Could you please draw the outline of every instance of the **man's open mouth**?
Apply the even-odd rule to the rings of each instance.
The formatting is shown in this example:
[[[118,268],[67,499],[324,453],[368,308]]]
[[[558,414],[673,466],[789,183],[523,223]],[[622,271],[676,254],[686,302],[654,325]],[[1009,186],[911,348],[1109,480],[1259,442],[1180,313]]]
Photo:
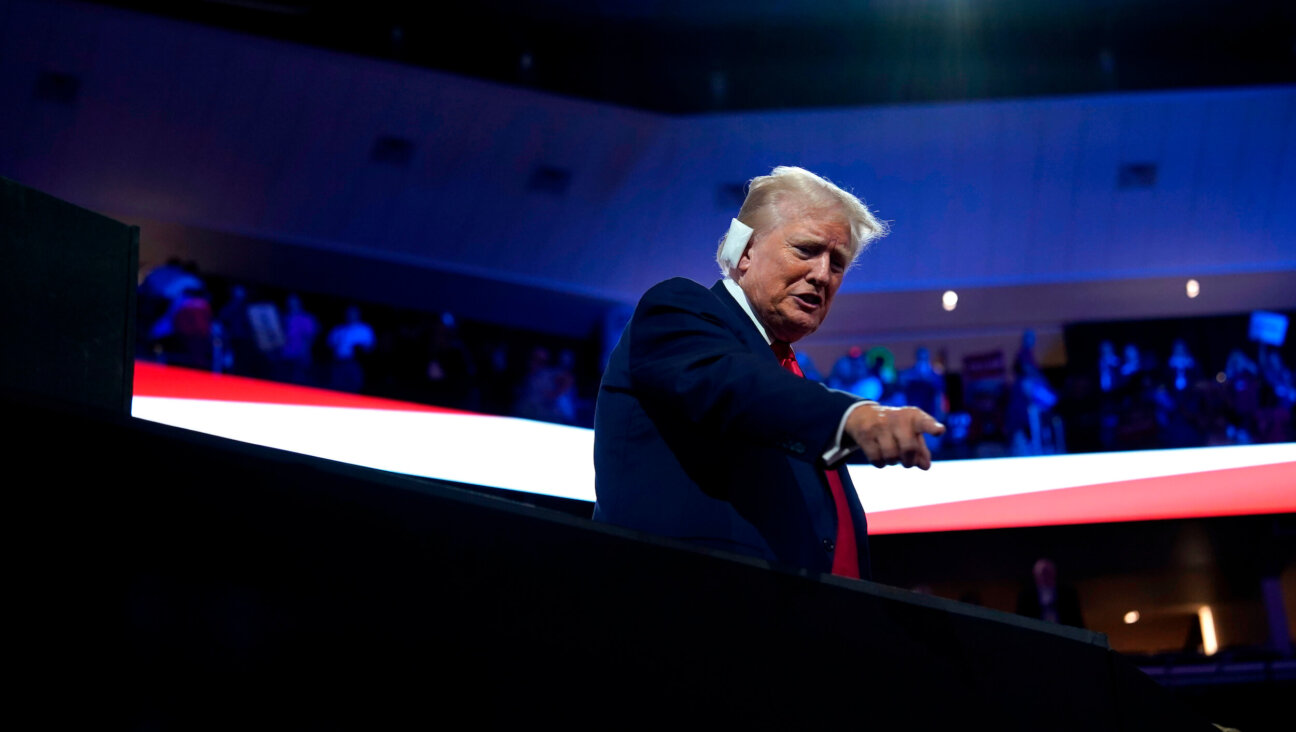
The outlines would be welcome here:
[[[793,296],[805,304],[812,307],[817,307],[822,304],[822,300],[819,295],[812,293],[807,293],[803,294],[798,294]]]

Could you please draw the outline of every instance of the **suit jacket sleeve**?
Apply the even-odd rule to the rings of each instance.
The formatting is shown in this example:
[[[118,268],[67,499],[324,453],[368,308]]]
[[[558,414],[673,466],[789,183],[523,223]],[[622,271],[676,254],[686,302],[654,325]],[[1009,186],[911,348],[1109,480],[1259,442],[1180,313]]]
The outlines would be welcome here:
[[[656,407],[694,424],[721,439],[775,448],[806,462],[816,462],[835,443],[840,417],[858,398],[790,374],[779,367],[776,356],[766,347],[753,346],[753,340],[763,345],[763,339],[744,314],[739,319],[716,294],[691,281],[676,279],[660,284],[645,294],[632,320],[628,371],[634,391]]]

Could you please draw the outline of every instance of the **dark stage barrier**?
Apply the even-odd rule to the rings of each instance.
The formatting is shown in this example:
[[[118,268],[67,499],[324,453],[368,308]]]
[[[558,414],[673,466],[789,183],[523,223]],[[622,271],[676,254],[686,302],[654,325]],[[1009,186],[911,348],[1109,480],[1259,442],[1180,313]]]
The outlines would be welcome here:
[[[5,334],[4,355],[0,360],[0,386],[48,399],[129,413],[132,382],[139,230],[0,177],[0,318]]]
[[[1106,646],[1104,637],[878,585],[820,577],[649,537],[450,486],[239,443],[109,414],[59,409],[8,395],[2,406],[24,428],[11,446],[11,474],[44,476],[23,485],[35,508],[21,513],[52,566],[40,569],[34,592],[51,630],[39,648],[38,673],[80,673],[105,693],[95,716],[149,729],[266,725],[323,728],[453,724],[522,726],[557,720],[602,727],[700,723],[767,727],[831,722],[869,729],[1211,729]],[[106,637],[113,645],[88,666],[72,662]]]

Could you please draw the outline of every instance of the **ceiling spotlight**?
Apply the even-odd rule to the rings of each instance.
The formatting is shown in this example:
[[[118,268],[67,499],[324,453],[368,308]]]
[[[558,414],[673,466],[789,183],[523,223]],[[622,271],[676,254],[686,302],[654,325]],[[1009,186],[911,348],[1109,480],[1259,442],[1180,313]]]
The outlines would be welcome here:
[[[1186,283],[1186,292],[1188,299],[1196,298],[1200,292],[1200,283],[1195,279],[1189,279]]]
[[[952,311],[956,308],[958,301],[958,296],[956,292],[952,290],[946,290],[942,296],[942,306],[945,311]]]
[[[1140,613],[1136,610],[1132,610],[1124,614],[1124,620],[1125,624],[1133,624],[1139,621],[1140,617]]]

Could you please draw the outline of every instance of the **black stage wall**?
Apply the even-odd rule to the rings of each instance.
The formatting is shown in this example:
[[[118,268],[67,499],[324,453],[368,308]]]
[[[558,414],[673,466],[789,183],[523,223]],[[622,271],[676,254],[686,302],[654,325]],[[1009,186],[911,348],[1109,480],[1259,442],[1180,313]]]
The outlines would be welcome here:
[[[825,578],[609,528],[568,516],[426,482],[141,422],[56,410],[20,399],[4,399],[4,409],[27,426],[14,445],[13,474],[45,476],[22,486],[32,508],[21,512],[41,566],[34,586],[21,595],[41,609],[35,676],[89,679],[95,692],[77,702],[136,728],[163,729],[265,724],[328,729],[404,723],[422,726],[460,721],[493,727],[565,720],[587,726],[693,723],[799,727],[827,721],[877,728],[946,729],[971,725],[1008,729],[1210,729],[1106,646],[1104,637],[869,583]]]
[[[50,400],[82,404],[129,415],[133,366],[136,279],[138,264],[138,228],[130,227],[0,177],[0,319],[5,333],[4,354],[0,361],[0,386]]]

